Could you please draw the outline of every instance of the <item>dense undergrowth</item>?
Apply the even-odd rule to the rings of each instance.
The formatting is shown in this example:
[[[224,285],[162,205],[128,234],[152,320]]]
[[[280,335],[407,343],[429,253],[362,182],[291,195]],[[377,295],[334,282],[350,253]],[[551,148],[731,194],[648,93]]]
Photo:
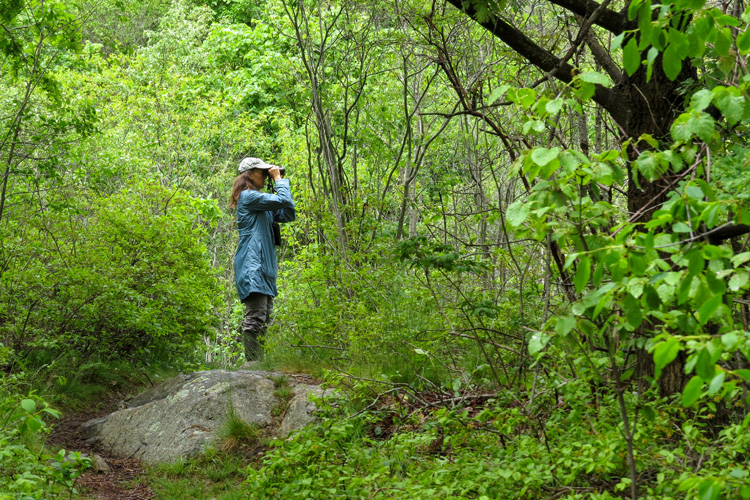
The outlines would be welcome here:
[[[464,404],[452,409],[417,405],[407,397],[395,397],[372,413],[348,415],[339,409],[328,414],[325,421],[286,440],[273,441],[261,464],[248,469],[247,487],[258,498],[458,498],[474,499],[511,498],[620,498],[631,490],[628,457],[614,396],[595,398],[586,384],[572,383],[560,386],[557,400],[546,395],[533,401],[500,394],[488,399],[461,398]],[[669,400],[652,400],[642,405],[634,435],[640,497],[653,499],[714,498],[720,488],[724,498],[746,498],[750,493],[747,482],[749,471],[746,463],[750,418],[738,419],[739,413],[730,412],[723,417],[732,420],[716,435],[715,415],[705,411],[695,412],[675,411]]]

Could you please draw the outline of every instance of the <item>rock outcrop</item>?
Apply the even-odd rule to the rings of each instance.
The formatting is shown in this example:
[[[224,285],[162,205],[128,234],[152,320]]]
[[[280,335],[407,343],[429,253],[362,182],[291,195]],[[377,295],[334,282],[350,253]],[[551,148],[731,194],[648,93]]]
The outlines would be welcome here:
[[[275,397],[276,383],[284,374],[259,371],[241,370],[237,371],[211,370],[175,377],[131,399],[126,408],[99,419],[92,420],[82,425],[80,431],[85,438],[115,456],[137,458],[149,463],[168,463],[203,451],[205,447],[217,443],[219,430],[231,411],[243,421],[266,428],[267,433],[283,436],[312,422],[315,405],[310,402],[310,395],[323,396],[323,390],[318,386],[296,382],[294,376],[287,376],[294,395],[288,403]],[[274,407],[288,404],[280,423],[274,417]]]

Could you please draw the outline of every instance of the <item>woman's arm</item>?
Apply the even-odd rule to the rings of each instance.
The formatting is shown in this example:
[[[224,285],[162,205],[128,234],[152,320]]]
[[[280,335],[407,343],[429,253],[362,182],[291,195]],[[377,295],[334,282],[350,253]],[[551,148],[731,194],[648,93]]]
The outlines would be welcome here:
[[[276,183],[276,194],[267,193],[251,190],[247,190],[242,192],[238,201],[238,206],[241,205],[252,211],[276,211],[285,209],[294,212],[294,202],[292,198],[288,179],[279,179]]]

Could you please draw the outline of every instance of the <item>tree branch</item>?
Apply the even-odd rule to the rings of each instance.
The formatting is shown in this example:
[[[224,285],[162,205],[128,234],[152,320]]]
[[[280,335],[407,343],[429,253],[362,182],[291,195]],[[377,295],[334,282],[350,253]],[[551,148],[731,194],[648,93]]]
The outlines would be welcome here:
[[[703,235],[707,236],[709,243],[713,245],[717,245],[723,241],[728,239],[750,233],[750,225],[742,224],[733,224],[721,226]]]
[[[585,42],[596,60],[607,73],[613,81],[617,82],[621,80],[623,76],[622,72],[606,49],[601,44],[590,28],[585,34]],[[585,19],[580,16],[576,16],[579,25],[583,26]]]
[[[615,11],[605,9],[595,22],[595,24],[609,31],[615,35],[618,35],[624,31],[633,28],[635,23],[629,21],[627,16]],[[593,0],[549,0],[550,2],[570,11],[579,16],[587,17],[601,5]],[[454,0],[449,0],[452,4]]]
[[[514,26],[499,18],[479,22],[476,17],[476,9],[471,5],[460,0],[447,0],[452,4],[464,12],[472,19],[526,59],[532,64],[546,73],[554,72],[554,77],[566,83],[572,82],[574,69],[570,64],[565,63],[559,58],[537,44]],[[618,91],[597,85],[593,99],[603,107],[617,123],[624,123],[627,115],[627,110],[624,104],[626,102]],[[583,2],[588,5],[596,7],[601,6],[594,2]],[[604,8],[602,14],[609,12]],[[604,16],[599,15],[598,19]]]

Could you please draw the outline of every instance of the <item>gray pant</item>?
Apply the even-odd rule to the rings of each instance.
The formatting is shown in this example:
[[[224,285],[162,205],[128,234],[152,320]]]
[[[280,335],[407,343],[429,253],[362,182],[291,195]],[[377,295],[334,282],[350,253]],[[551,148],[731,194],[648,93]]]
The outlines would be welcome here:
[[[256,360],[263,356],[263,348],[261,342],[265,335],[267,325],[270,323],[273,310],[273,297],[260,293],[251,293],[248,297],[243,300],[245,307],[245,314],[242,326],[242,338],[244,346],[246,359],[248,361]]]

